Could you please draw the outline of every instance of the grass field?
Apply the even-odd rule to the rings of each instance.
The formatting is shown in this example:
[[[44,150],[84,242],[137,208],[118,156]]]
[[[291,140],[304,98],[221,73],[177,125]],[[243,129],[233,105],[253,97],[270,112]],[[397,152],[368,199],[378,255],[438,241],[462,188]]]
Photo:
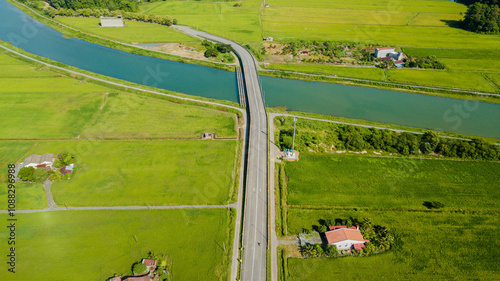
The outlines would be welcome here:
[[[453,49],[431,48],[420,48],[404,47],[402,50],[407,54],[412,56],[419,57],[425,57],[433,55],[440,59],[444,58],[455,59],[471,59],[475,60],[488,58],[492,60],[500,60],[500,53],[498,49]]]
[[[147,43],[170,42],[198,42],[199,39],[189,36],[163,25],[131,21],[125,21],[126,27],[122,28],[104,28],[100,27],[100,19],[96,18],[74,17],[57,17],[56,20],[62,23],[86,32],[123,42],[130,43]]]
[[[304,227],[309,228],[313,225],[318,225],[318,219],[354,217],[360,219],[366,217],[371,218],[374,223],[387,226],[395,237],[395,246],[386,253],[367,257],[355,258],[351,257],[330,259],[326,258],[302,259],[288,259],[288,275],[285,281],[306,280],[427,280],[468,280],[472,279],[485,280],[498,279],[500,272],[500,265],[498,261],[500,241],[499,215],[495,214],[488,215],[484,214],[480,215],[453,213],[392,212],[382,211],[334,211],[330,210],[320,211],[295,210],[291,209],[288,216],[289,229],[292,233],[300,232]]]
[[[262,40],[261,27],[259,17],[259,13],[262,1],[258,0],[249,0],[245,1],[241,1],[242,7],[234,7],[235,2],[230,2],[226,3],[222,2],[200,1],[187,2],[185,1],[171,1],[157,2],[141,5],[141,13],[147,14],[164,15],[168,15],[179,20],[179,24],[188,25],[218,35],[241,42],[254,42]]]
[[[36,143],[30,142],[12,142],[2,141],[0,144],[0,183],[3,183],[7,178],[7,172],[9,164],[15,164],[19,160],[23,161],[20,158]]]
[[[144,97],[126,93],[117,93],[116,90],[71,78],[61,77],[55,73],[44,70],[35,70],[35,66],[0,53],[0,124],[0,139],[28,139],[85,137],[96,138],[193,138],[204,132],[213,132],[220,136],[236,136],[235,121],[234,114],[198,106],[186,105],[149,97]],[[15,79],[9,74],[12,69],[17,74]],[[33,79],[33,71],[40,76]]]
[[[287,163],[285,167],[286,173],[289,178],[288,187],[288,203],[292,205],[320,205],[366,207],[401,207],[427,209],[423,206],[423,201],[438,201],[444,203],[445,207],[471,209],[500,209],[500,163],[487,162],[434,160],[336,155],[303,153],[300,161]]]
[[[383,81],[385,80],[384,71],[385,70],[377,68],[355,67],[350,67],[334,66],[318,64],[299,64],[295,65],[291,64],[271,64],[268,68],[274,69],[290,71],[302,72],[318,74],[335,75],[343,77],[351,77],[368,79],[373,80],[378,80]]]
[[[235,114],[225,112],[197,106],[180,104],[148,97],[126,94],[109,94],[102,109],[96,117],[82,133],[83,137],[95,138],[197,138],[204,132],[213,132],[220,136],[236,136],[235,121]]]
[[[55,202],[61,206],[122,206],[133,205],[137,206],[154,205],[181,205],[226,204],[234,191],[233,184],[233,176],[236,140],[218,141],[187,140],[183,141],[164,141],[41,141],[24,155],[51,153],[57,154],[65,150],[74,154],[77,158],[75,175],[70,180],[53,183],[52,191]]]
[[[23,210],[42,209],[47,207],[47,201],[45,193],[43,186],[38,184],[24,183],[15,183],[16,209]],[[2,188],[0,191],[0,198],[7,198],[7,188]],[[0,208],[3,210],[7,210],[7,204],[2,204]]]
[[[201,275],[204,280],[227,280],[230,248],[229,230],[235,227],[226,209],[206,210],[155,210],[133,211],[124,210],[114,211],[76,211],[27,214],[16,214],[21,226],[17,229],[16,242],[17,259],[15,280],[106,280],[114,274],[130,274],[132,264],[146,257],[149,251],[168,255],[172,263],[172,276],[174,280],[199,280]],[[2,240],[7,240],[7,231],[2,231],[0,235]],[[225,253],[222,246],[224,242],[227,247]],[[7,215],[1,214],[4,220]]]
[[[484,59],[450,59],[440,59],[441,62],[445,64],[448,69],[455,70],[466,70],[481,71],[485,71],[500,72],[500,60]]]
[[[396,82],[405,82],[415,84],[419,84],[468,89],[478,91],[493,92],[498,92],[499,88],[484,78],[482,74],[478,72],[453,71],[429,70],[397,69],[391,69],[386,72],[389,81]]]

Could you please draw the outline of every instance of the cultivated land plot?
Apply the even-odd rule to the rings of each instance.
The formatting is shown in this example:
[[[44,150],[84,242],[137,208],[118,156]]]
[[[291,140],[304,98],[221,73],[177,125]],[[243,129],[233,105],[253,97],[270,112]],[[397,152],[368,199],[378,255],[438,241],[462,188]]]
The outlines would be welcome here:
[[[500,209],[500,164],[492,162],[435,160],[399,158],[368,157],[364,156],[315,155],[303,153],[299,162],[286,163],[285,170],[288,177],[288,205],[318,205],[364,207],[397,207],[427,209],[423,206],[424,201],[438,201],[444,203],[445,207],[469,209]]]
[[[418,48],[406,47],[402,50],[407,54],[412,56],[421,57],[425,57],[433,55],[439,58],[465,59],[483,59],[488,58],[492,60],[500,60],[500,50],[494,49],[451,49],[429,48]]]
[[[0,144],[0,183],[3,183],[7,178],[8,164],[15,164],[18,160],[22,161],[21,159],[24,154],[36,143],[32,142],[15,142],[1,141]]]
[[[76,156],[76,171],[70,180],[54,183],[51,188],[55,202],[61,206],[121,206],[186,205],[226,204],[234,191],[233,183],[236,140],[207,141],[197,140],[167,141],[40,141],[25,156],[33,154],[54,153],[65,151],[72,153]]]
[[[104,28],[100,27],[100,18],[72,17],[57,17],[56,20],[60,22],[78,29],[87,32],[119,41],[130,43],[146,43],[169,42],[198,42],[199,40],[193,37],[188,36],[182,33],[163,25],[124,20],[126,27],[120,28]]]
[[[169,1],[157,2],[149,4],[141,5],[141,13],[147,14],[164,15],[168,15],[179,20],[179,24],[189,25],[194,27],[220,36],[224,35],[229,39],[244,42],[261,41],[262,39],[259,15],[262,3],[260,0],[250,0],[238,2],[205,2],[195,1],[191,2],[181,1]],[[243,7],[234,7],[234,3],[241,3]]]
[[[145,257],[149,251],[168,255],[172,262],[172,277],[176,280],[200,280],[200,275],[205,280],[226,280],[229,270],[228,266],[231,247],[227,246],[225,253],[220,245],[230,245],[229,230],[234,228],[234,224],[230,218],[226,209],[205,210],[145,210],[139,211],[125,210],[111,211],[107,210],[54,212],[16,215],[23,226],[17,229],[16,251],[19,258],[16,265],[16,280],[105,280],[115,274],[131,274],[131,265]],[[7,240],[7,231],[2,231],[0,235],[2,240]],[[1,217],[5,220],[6,216],[2,213]]]
[[[447,68],[454,70],[489,71],[496,72],[500,72],[500,60],[484,59],[440,59],[438,60],[445,64]]]
[[[54,77],[58,76],[57,74],[41,70],[34,66],[28,63],[8,56],[0,52],[0,78],[26,77]]]
[[[16,206],[16,210],[24,210],[39,209],[43,209],[47,207],[47,201],[44,189],[42,185],[31,183],[15,183]],[[3,187],[5,188],[0,189],[0,198],[5,198],[7,201],[7,188]],[[7,210],[7,204],[0,205],[0,209]]]
[[[367,217],[372,219],[373,223],[387,226],[395,238],[394,248],[383,254],[366,257],[356,258],[349,257],[341,258],[288,259],[288,274],[287,281],[298,280],[423,280],[481,279],[485,280],[498,279],[500,268],[498,257],[500,253],[500,219],[496,213],[479,215],[442,212],[423,213],[419,212],[377,211],[318,211],[298,210],[290,209],[288,216],[289,232],[294,233],[301,232],[303,227],[309,228],[313,225],[318,225],[318,219],[354,217],[360,219]]]
[[[82,136],[90,138],[197,138],[204,132],[211,132],[223,137],[232,136],[236,136],[235,121],[235,114],[192,105],[177,104],[172,102],[148,97],[119,93],[108,94],[105,104],[95,118],[83,132]]]
[[[428,70],[398,69],[391,69],[386,72],[389,81],[398,82],[405,82],[415,84],[433,85],[437,86],[459,88],[468,89],[486,92],[496,92],[500,89],[495,85],[487,80],[481,73],[477,72],[454,71]]]
[[[272,36],[276,39],[334,40],[384,44],[402,46],[457,48],[498,48],[500,41],[499,36],[491,36],[472,33],[455,27],[456,21],[461,19],[466,10],[466,6],[458,3],[442,1],[413,1],[409,2],[393,1],[387,1],[377,2],[364,0],[351,2],[322,0],[313,2],[298,0],[293,1],[279,0],[270,0],[265,2],[271,6],[264,9],[262,17],[264,36]],[[294,21],[290,21],[290,12]]]

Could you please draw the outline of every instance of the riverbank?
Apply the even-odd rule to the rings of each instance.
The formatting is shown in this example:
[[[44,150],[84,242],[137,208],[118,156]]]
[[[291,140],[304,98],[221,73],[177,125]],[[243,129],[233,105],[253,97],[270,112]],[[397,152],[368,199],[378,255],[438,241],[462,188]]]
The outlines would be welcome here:
[[[485,92],[481,92],[465,89],[430,86],[421,84],[408,84],[396,82],[388,82],[339,76],[326,75],[315,73],[306,73],[287,71],[276,69],[267,69],[267,71],[259,71],[259,75],[290,79],[295,79],[307,81],[314,81],[374,88],[421,94],[492,103],[500,103],[500,94]],[[234,65],[212,62],[174,55],[163,52],[139,47],[135,45],[122,42],[103,37],[93,34],[84,32],[78,29],[49,18],[30,8],[14,0],[7,0],[23,11],[52,28],[72,38],[76,38],[100,45],[135,54],[153,57],[168,60],[200,65],[234,72]]]
[[[288,79],[293,79],[305,81],[323,82],[330,83],[348,85],[367,87],[411,93],[428,95],[451,98],[492,103],[500,104],[500,94],[481,92],[474,92],[463,89],[455,88],[445,88],[421,85],[414,84],[416,85],[391,82],[386,82],[366,79],[362,79],[332,75],[326,75],[314,73],[307,73],[288,71],[273,69],[267,69],[259,71],[259,75],[281,78]]]
[[[92,43],[111,48],[130,53],[163,59],[167,60],[200,65],[224,70],[234,72],[235,70],[234,65],[201,60],[169,54],[164,52],[151,50],[130,44],[114,40],[89,33],[87,33],[47,17],[32,8],[25,5],[14,0],[6,0],[33,18],[45,24],[51,28],[63,34],[67,38],[74,38],[83,40]],[[197,40],[194,37],[193,40]]]

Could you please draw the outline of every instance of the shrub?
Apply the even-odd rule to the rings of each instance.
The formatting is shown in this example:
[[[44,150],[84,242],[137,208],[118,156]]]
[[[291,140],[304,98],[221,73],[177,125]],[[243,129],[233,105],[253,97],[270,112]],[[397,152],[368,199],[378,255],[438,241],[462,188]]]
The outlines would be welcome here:
[[[18,177],[22,179],[24,181],[34,181],[34,176],[33,176],[36,169],[33,167],[24,167],[22,168],[21,168],[18,174]]]
[[[423,205],[429,209],[439,209],[444,207],[444,204],[440,202],[436,201],[424,201]]]
[[[146,265],[142,264],[144,263],[138,262],[134,264],[132,268],[133,273],[138,274],[145,272],[147,269]]]

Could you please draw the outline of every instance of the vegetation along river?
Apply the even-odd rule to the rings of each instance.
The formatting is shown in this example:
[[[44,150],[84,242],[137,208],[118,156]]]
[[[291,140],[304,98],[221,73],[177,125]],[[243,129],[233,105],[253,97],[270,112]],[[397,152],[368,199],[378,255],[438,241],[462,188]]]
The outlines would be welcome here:
[[[267,106],[284,106],[294,110],[395,124],[482,136],[500,138],[500,104],[469,102],[456,99],[407,93],[364,87],[266,77],[261,77],[261,82]],[[202,66],[165,60],[132,54],[72,38],[66,38],[59,32],[33,19],[5,0],[0,0],[0,40],[9,42],[13,45],[33,54],[89,71],[145,85],[193,95],[223,100],[238,101],[236,77],[234,73]]]

